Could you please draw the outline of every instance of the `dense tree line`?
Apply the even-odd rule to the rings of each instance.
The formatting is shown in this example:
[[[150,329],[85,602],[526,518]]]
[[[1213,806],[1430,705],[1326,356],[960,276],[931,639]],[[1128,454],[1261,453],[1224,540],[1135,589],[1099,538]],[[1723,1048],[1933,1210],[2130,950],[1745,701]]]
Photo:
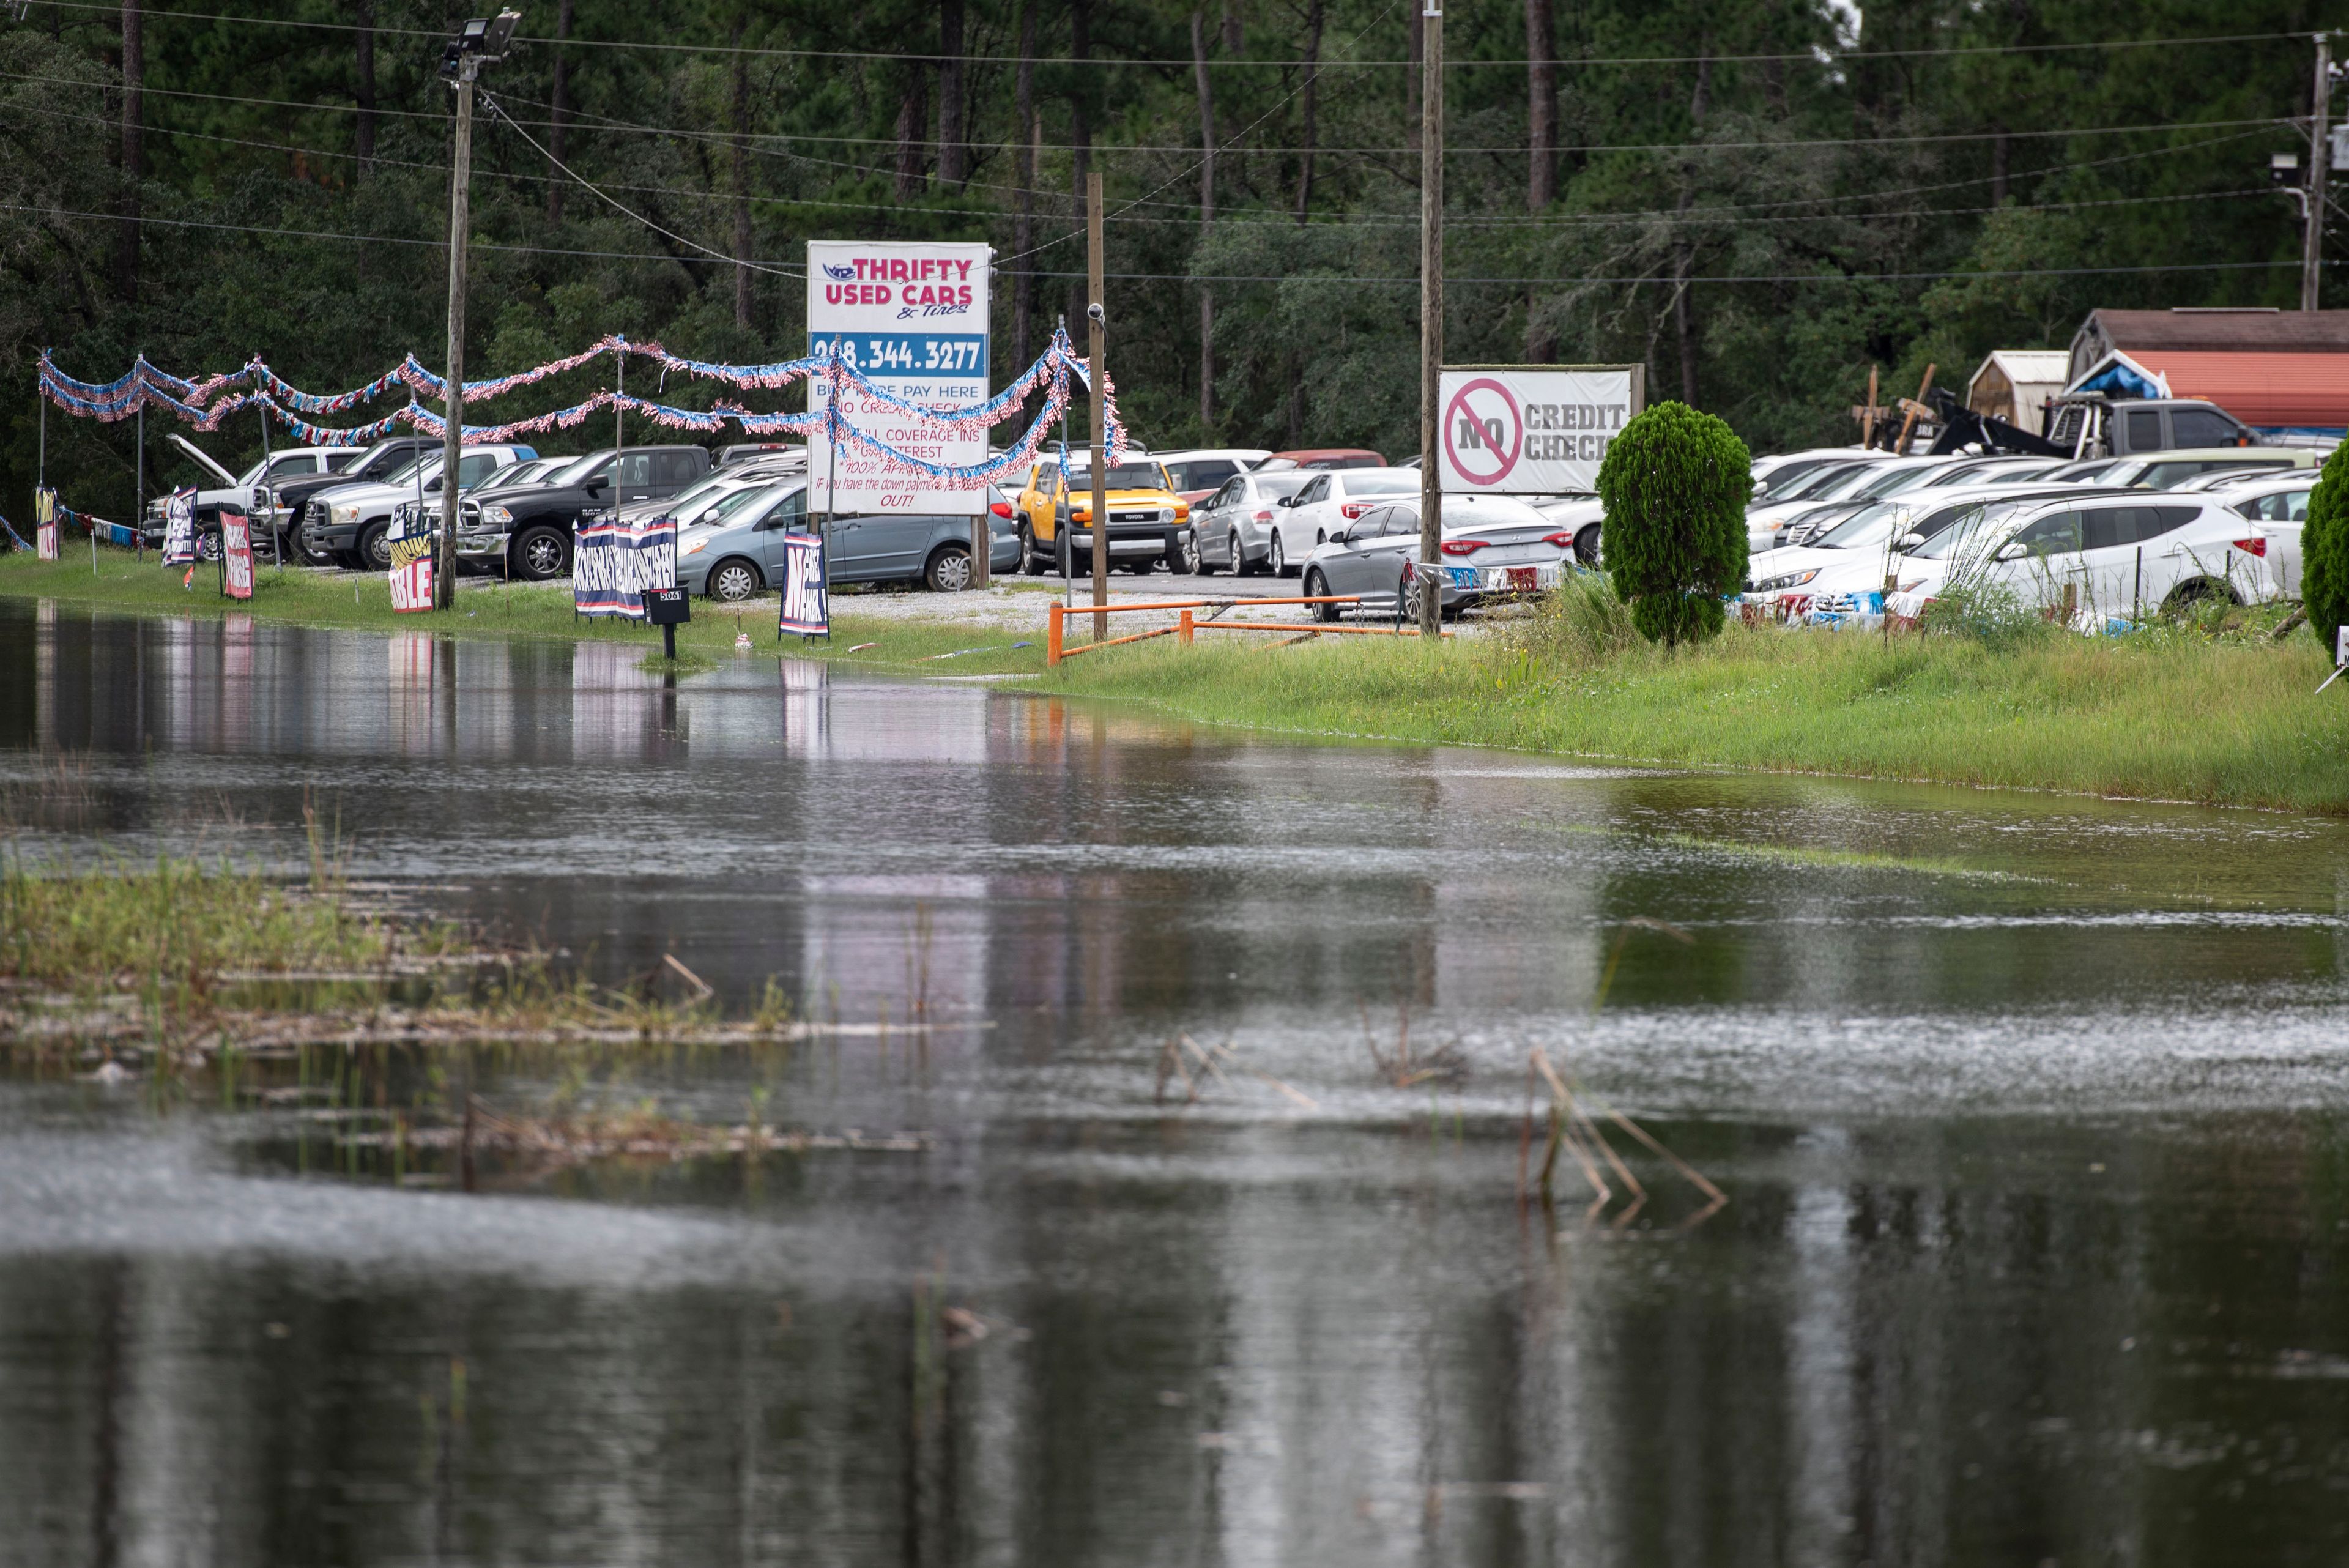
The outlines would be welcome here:
[[[852,7],[787,0],[526,0],[518,48],[483,78],[512,124],[484,119],[476,150],[468,370],[484,376],[533,365],[616,329],[705,358],[781,358],[804,347],[801,243],[811,237],[979,238],[997,247],[996,366],[1036,353],[1059,314],[1081,311],[1083,175],[1105,174],[1113,369],[1136,432],[1152,442],[1345,442],[1414,450],[1420,16],[1403,0],[879,0]],[[2288,119],[2308,106],[2313,6],[2293,0],[2109,7],[2065,0],[1906,0],[1857,14],[1809,0],[1517,0],[1448,11],[1448,341],[1456,362],[1645,360],[1651,391],[1719,413],[1758,450],[1846,438],[1871,364],[1904,390],[1934,361],[1945,384],[1992,347],[2057,346],[2097,306],[2293,304],[2298,218],[2267,182],[2268,154],[2301,144]],[[22,513],[35,458],[34,354],[49,345],[71,374],[110,378],[139,350],[180,371],[226,369],[257,351],[299,385],[337,390],[441,343],[450,94],[436,76],[440,45],[468,13],[431,0],[33,4],[13,23],[0,5],[1,512]],[[72,503],[117,514],[129,504],[130,436],[51,415],[48,456]],[[514,394],[492,411],[532,412],[592,391],[607,368]],[[206,441],[226,460],[258,452],[252,419]]]

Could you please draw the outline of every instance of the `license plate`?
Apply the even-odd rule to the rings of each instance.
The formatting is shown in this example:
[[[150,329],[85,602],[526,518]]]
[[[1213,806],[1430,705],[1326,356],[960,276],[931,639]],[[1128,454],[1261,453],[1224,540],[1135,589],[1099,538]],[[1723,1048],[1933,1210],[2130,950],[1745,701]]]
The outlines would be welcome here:
[[[1478,586],[1478,569],[1472,566],[1454,566],[1445,568],[1454,587],[1474,587]]]

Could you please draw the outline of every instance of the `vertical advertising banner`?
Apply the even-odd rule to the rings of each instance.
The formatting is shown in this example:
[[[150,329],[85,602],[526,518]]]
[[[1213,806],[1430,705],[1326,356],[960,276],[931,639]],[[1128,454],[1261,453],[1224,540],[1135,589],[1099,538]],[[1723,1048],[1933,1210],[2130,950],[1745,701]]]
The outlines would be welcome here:
[[[195,491],[191,488],[173,491],[166,504],[165,529],[161,553],[162,565],[171,566],[192,564],[197,558],[194,523]]]
[[[392,608],[400,613],[429,611],[434,607],[435,531],[437,517],[415,506],[395,510],[387,538],[390,560],[389,582]]]
[[[1644,405],[1644,366],[1543,367],[1497,366],[1445,369],[1441,374],[1438,462],[1444,493],[1556,494],[1595,492],[1599,466],[1610,440]]]
[[[989,247],[984,244],[811,241],[808,246],[809,352],[818,356],[836,348],[844,360],[897,399],[926,407],[960,409],[989,398]],[[987,510],[983,483],[948,484],[916,472],[895,472],[870,450],[846,440],[832,453],[821,427],[808,440],[810,512],[833,514],[978,514]],[[919,462],[950,467],[977,464],[986,457],[986,432],[957,433],[878,401],[852,394],[840,410],[843,421]],[[810,379],[810,411],[824,414],[831,391],[822,377]]]
[[[36,557],[42,560],[56,560],[60,558],[59,526],[56,501],[56,492],[43,487],[35,492],[35,516]]]
[[[226,597],[249,601],[254,596],[254,570],[248,515],[241,510],[223,508],[219,514],[222,545],[223,576],[222,590]]]
[[[807,635],[829,635],[828,601],[822,538],[817,535],[787,533],[783,540],[786,553],[779,630]]]
[[[616,617],[641,621],[646,618],[645,591],[675,587],[677,525],[673,518],[660,517],[636,523],[621,523],[607,516],[579,528],[574,548],[573,578],[575,613],[589,617]]]

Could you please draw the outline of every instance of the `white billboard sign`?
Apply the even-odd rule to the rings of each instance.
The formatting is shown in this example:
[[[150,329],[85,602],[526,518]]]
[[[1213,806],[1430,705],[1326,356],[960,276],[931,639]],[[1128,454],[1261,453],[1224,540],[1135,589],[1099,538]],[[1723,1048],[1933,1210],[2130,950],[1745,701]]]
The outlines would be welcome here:
[[[1444,493],[1544,493],[1593,491],[1608,442],[1644,404],[1644,366],[1487,366],[1448,368],[1440,373],[1440,486]]]
[[[817,355],[835,345],[847,361],[895,398],[932,408],[962,408],[986,401],[989,394],[989,247],[986,244],[812,241],[808,244],[809,352]],[[833,454],[820,429],[808,441],[811,512],[978,514],[986,507],[983,483],[947,484],[914,473],[887,473],[876,454],[848,440]],[[854,393],[841,410],[843,420],[900,452],[931,463],[968,467],[986,459],[986,432],[959,433]],[[825,411],[830,388],[811,379],[811,412]]]

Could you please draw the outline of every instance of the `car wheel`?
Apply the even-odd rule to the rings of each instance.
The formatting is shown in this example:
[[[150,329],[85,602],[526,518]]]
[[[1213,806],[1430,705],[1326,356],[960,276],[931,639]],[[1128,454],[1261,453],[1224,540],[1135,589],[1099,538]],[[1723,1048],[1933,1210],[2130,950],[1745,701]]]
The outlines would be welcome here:
[[[1579,530],[1575,536],[1574,546],[1576,556],[1582,564],[1594,566],[1599,564],[1603,525],[1593,522]]]
[[[1040,576],[1047,574],[1050,565],[1050,559],[1040,547],[1029,524],[1024,521],[1019,525],[1019,570],[1026,576]]]
[[[1405,624],[1416,627],[1420,620],[1421,587],[1419,580],[1415,577],[1404,586],[1402,595],[1402,619]]]
[[[1247,560],[1241,537],[1236,530],[1227,535],[1227,545],[1232,573],[1236,577],[1252,575]]]
[[[516,576],[531,581],[542,581],[560,576],[567,569],[569,553],[567,537],[552,527],[540,526],[527,530],[512,541],[509,547]]]
[[[1309,597],[1321,597],[1330,594],[1325,576],[1319,568],[1312,568],[1306,571],[1303,587],[1303,596]],[[1341,607],[1334,603],[1314,605],[1310,607],[1315,619],[1324,623],[1335,623],[1340,618]]]
[[[1266,565],[1270,574],[1276,576],[1286,576],[1291,574],[1285,557],[1282,537],[1277,528],[1271,535]]]
[[[199,559],[207,562],[219,562],[223,553],[222,536],[218,533],[199,531],[196,540],[196,552]]]
[[[738,557],[722,561],[710,571],[708,580],[708,595],[713,599],[731,603],[743,602],[756,596],[763,586],[761,573],[750,562]]]
[[[388,545],[388,524],[385,522],[376,522],[362,529],[354,553],[365,569],[388,572],[390,566],[390,554]]]
[[[950,593],[964,591],[972,587],[975,576],[971,556],[965,548],[951,545],[941,548],[932,556],[925,570],[924,580],[933,592]]]
[[[1181,575],[1206,575],[1203,555],[1195,533],[1185,536],[1175,552],[1169,556],[1170,570]]]

